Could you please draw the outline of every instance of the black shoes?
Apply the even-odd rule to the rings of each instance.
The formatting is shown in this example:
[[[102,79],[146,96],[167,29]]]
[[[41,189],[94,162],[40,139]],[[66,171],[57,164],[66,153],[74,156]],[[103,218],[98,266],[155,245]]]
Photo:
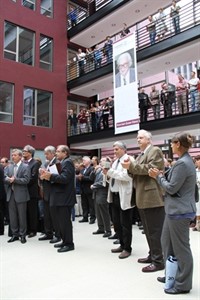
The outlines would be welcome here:
[[[57,250],[58,253],[61,253],[71,251],[75,249],[75,247],[73,246],[64,246]]]
[[[80,223],[88,222],[88,220],[83,218],[84,219],[82,219],[78,222]]]
[[[105,232],[103,235],[104,238],[110,237],[112,233],[110,232]]]
[[[110,239],[118,239],[118,237],[116,233],[115,234],[107,238]]]
[[[49,242],[49,243],[53,244],[61,241],[61,238],[57,237],[52,238]]]
[[[37,240],[41,241],[50,240],[54,237],[52,236],[45,235],[41,237]]]
[[[157,281],[162,282],[160,283],[165,283],[165,277],[157,277]]]
[[[54,247],[56,248],[60,248],[64,246],[63,242],[62,242],[58,244],[55,244]]]
[[[28,238],[31,238],[36,236],[38,234],[34,232],[31,232],[28,236]]]
[[[21,243],[24,244],[27,242],[25,237],[23,235],[21,238]]]
[[[12,238],[7,241],[9,243],[19,240],[19,237],[13,236],[14,237],[10,237]]]
[[[91,219],[89,222],[89,224],[94,224],[95,223],[95,219]]]
[[[120,244],[120,240],[118,239],[114,241],[113,244],[118,245],[116,244]]]
[[[173,294],[171,295],[180,294],[185,294],[190,292],[190,290],[182,290],[176,289],[174,286],[173,288],[167,289],[164,290],[166,294]]]
[[[92,233],[95,234],[93,235],[104,234],[104,231],[98,229],[98,230]]]

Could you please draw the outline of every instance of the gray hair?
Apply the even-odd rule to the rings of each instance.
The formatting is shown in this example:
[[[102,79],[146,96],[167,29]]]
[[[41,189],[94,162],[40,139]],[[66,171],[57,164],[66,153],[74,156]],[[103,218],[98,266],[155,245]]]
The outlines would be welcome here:
[[[57,149],[53,146],[49,145],[50,146],[45,147],[44,152],[49,152],[53,154],[55,154],[56,150]]]
[[[118,147],[125,150],[126,152],[127,148],[127,147],[125,143],[121,141],[117,141],[113,144],[113,148],[114,146],[118,146]]]
[[[71,155],[70,154],[70,150],[68,146],[66,145],[58,145],[57,148],[59,147],[59,149],[60,147],[62,152],[66,152],[67,156]]]
[[[150,132],[142,129],[138,131],[138,134],[141,134],[151,141],[152,140],[152,136],[151,132]]]
[[[117,66],[121,65],[120,64],[120,62],[122,59],[126,59],[128,63],[129,67],[131,67],[132,63],[132,58],[129,52],[124,52],[126,53],[122,53],[121,56],[120,54],[117,60]]]
[[[16,153],[15,152],[21,157],[22,157],[22,150],[15,148],[16,149],[12,149],[12,153]]]
[[[24,146],[23,150],[27,151],[27,152],[31,153],[32,157],[34,157],[35,151],[35,147],[34,149],[31,145],[28,145]]]
[[[87,161],[91,161],[90,157],[88,156],[83,156],[83,158],[82,159]]]

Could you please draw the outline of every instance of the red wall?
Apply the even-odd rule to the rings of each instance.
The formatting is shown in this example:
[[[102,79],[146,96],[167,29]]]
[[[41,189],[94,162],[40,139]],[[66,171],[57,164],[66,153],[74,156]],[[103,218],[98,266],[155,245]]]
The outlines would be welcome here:
[[[67,93],[66,86],[67,36],[66,32],[67,28],[66,18],[67,10],[67,1],[64,0],[54,1],[54,18],[49,18],[40,14],[40,8],[38,4],[36,12],[22,6],[21,1],[13,2],[9,0],[0,1],[0,80],[14,83],[15,87],[14,92],[14,120],[13,124],[9,124],[0,122],[0,156],[9,156],[11,147],[22,147],[26,144],[30,144],[37,149],[42,149],[48,145],[66,144],[66,105]],[[3,58],[4,20],[26,28],[35,32],[35,65],[34,67],[19,63]],[[46,128],[31,126],[23,126],[23,90],[24,86],[45,90],[53,93],[53,128]],[[40,33],[53,38],[54,47],[53,48],[53,72],[43,70],[39,68],[39,51]],[[33,132],[35,135],[35,139],[30,138]]]

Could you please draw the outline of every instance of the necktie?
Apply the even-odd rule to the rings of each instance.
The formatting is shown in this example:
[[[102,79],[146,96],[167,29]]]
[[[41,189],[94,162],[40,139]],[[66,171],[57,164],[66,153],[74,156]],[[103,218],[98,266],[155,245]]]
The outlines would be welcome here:
[[[17,164],[14,164],[13,174],[15,178],[17,173],[18,168]]]
[[[111,186],[113,187],[115,182],[115,178],[112,178],[111,181]],[[115,169],[116,170],[119,164],[120,160],[121,159],[118,159]]]
[[[126,85],[126,80],[124,76],[123,81],[124,85]]]

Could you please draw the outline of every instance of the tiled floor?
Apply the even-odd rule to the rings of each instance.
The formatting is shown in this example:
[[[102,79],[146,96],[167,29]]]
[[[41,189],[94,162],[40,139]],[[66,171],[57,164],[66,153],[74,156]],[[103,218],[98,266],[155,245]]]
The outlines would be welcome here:
[[[109,240],[101,235],[92,235],[92,232],[96,230],[96,224],[90,225],[87,223],[78,223],[78,217],[74,223],[74,239],[76,250],[66,253],[57,253],[57,250],[47,241],[38,241],[39,236],[29,239],[25,245],[17,241],[10,244],[7,243],[8,237],[5,235],[0,237],[0,299],[4,300],[55,299],[69,300],[78,299],[96,300],[104,299],[108,300],[117,299],[186,299],[195,300],[200,299],[200,232],[193,232],[191,229],[191,242],[194,258],[194,272],[193,289],[190,294],[173,296],[165,294],[163,290],[163,284],[157,282],[156,278],[163,275],[163,271],[152,273],[141,273],[142,264],[137,263],[137,258],[147,256],[148,250],[145,237],[135,224],[133,227],[133,250],[132,254],[129,258],[122,260],[118,259],[118,254],[112,254],[110,250],[115,247],[113,240]]]

